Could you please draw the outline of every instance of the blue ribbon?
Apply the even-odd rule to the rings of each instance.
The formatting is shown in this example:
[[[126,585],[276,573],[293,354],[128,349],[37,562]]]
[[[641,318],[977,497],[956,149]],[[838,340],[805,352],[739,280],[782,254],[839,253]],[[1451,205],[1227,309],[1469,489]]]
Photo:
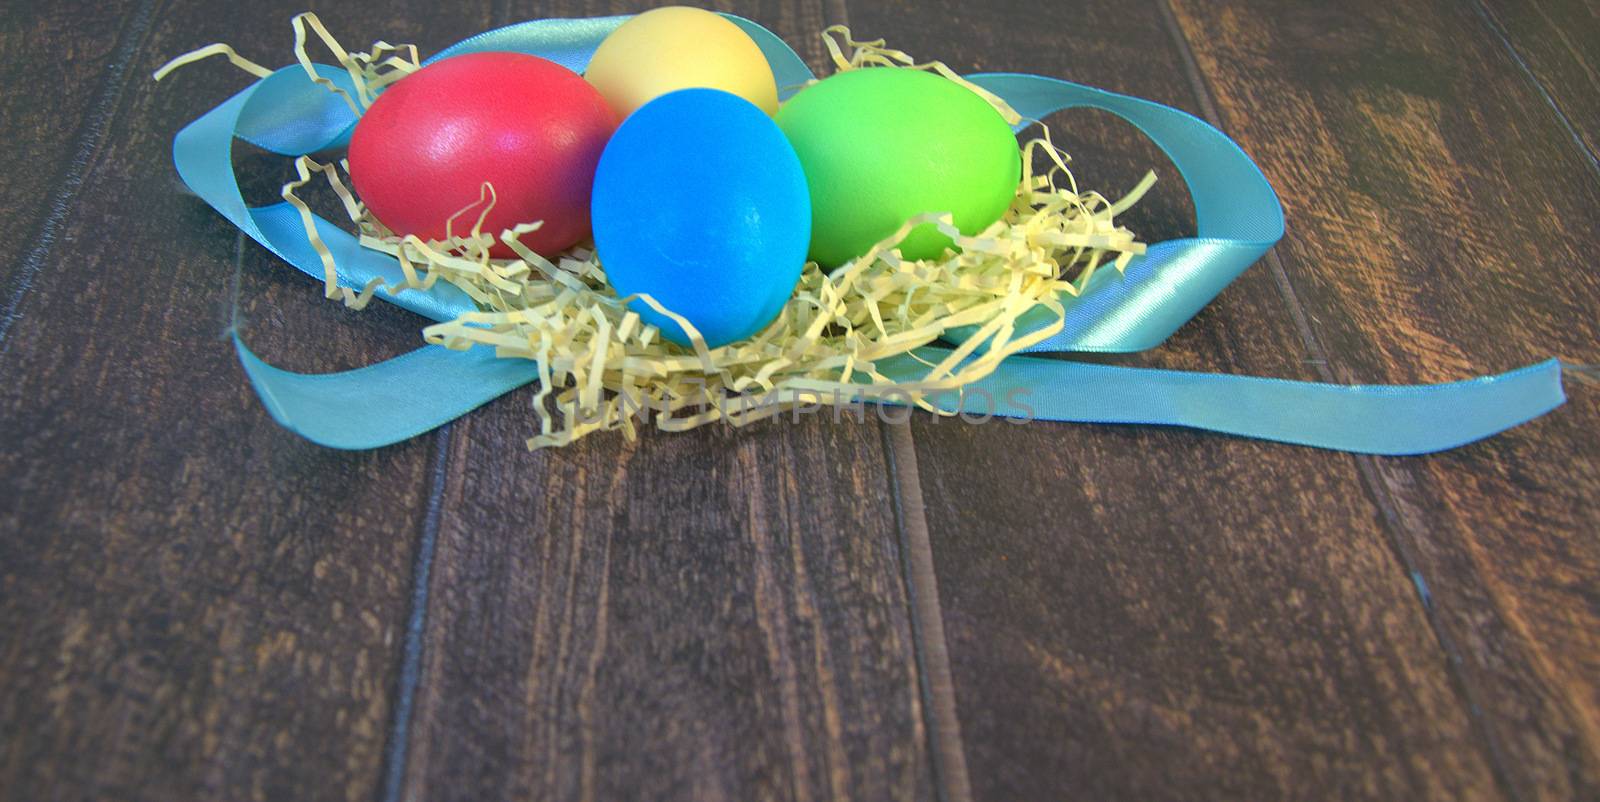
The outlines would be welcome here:
[[[945,410],[1062,421],[1175,425],[1331,449],[1378,454],[1425,454],[1481,439],[1536,417],[1563,403],[1559,362],[1552,360],[1497,376],[1432,386],[1343,386],[1217,374],[1116,367],[1014,355],[988,377],[933,402]],[[1168,154],[1186,181],[1195,202],[1198,237],[1154,244],[1121,274],[1101,270],[1080,298],[1067,299],[1063,330],[1028,350],[1039,352],[1133,352],[1155,347],[1191,318],[1283,235],[1283,215],[1275,193],[1254,163],[1225,135],[1190,114],[1155,103],[1042,76],[982,73],[969,79],[1002,97],[1025,118],[1036,120],[1064,108],[1087,107],[1111,111],[1140,129]],[[528,360],[495,358],[487,348],[459,352],[432,345],[364,369],[312,376],[278,369],[259,359],[234,335],[240,361],[270,414],[282,425],[316,442],[336,448],[362,449],[391,444],[430,430],[536,378],[536,366]],[[320,280],[324,270],[294,209],[283,203],[249,208],[240,193],[232,166],[231,143],[236,137],[278,154],[297,156],[346,145],[357,118],[343,99],[315,84],[298,65],[274,72],[190,124],[174,140],[174,160],[181,177],[197,195],[285,261]],[[532,53],[581,72],[601,40],[628,17],[536,20],[478,34],[430,58],[493,50]],[[315,226],[334,255],[340,285],[359,289],[375,276],[395,285],[403,278],[396,259],[362,247],[354,236],[318,217]],[[379,291],[381,297],[437,322],[476,310],[464,292],[442,281],[429,290]],[[753,22],[728,15],[762,47],[785,98],[814,77],[803,61],[775,35]],[[914,382],[927,368],[904,356],[882,368],[890,377]],[[320,64],[317,72],[355,95],[345,71]],[[1021,326],[1044,326],[1053,320],[1042,308],[1022,317]],[[951,352],[930,346],[918,355],[935,363]],[[988,409],[973,409],[979,398],[988,399]]]

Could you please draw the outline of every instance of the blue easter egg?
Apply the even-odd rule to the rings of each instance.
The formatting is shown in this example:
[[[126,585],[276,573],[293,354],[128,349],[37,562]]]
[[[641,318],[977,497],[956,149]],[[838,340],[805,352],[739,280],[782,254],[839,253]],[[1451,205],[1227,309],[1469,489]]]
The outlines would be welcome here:
[[[618,295],[645,293],[695,326],[711,348],[750,337],[776,318],[791,295],[806,261],[811,231],[810,193],[797,154],[772,119],[752,103],[724,91],[696,88],[671,92],[652,100],[627,117],[606,146],[599,161],[592,196],[592,230],[600,262]],[[637,299],[630,306],[674,343],[689,344],[683,328]]]

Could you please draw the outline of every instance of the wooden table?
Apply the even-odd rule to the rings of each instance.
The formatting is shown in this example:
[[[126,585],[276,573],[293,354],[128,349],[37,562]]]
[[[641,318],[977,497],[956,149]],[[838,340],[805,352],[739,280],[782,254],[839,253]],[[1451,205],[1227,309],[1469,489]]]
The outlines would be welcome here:
[[[414,348],[420,319],[392,308],[346,311],[182,190],[169,161],[172,133],[248,80],[218,61],[154,84],[149,72],[171,55],[221,40],[268,64],[288,60],[288,19],[306,0],[72,2],[5,10],[0,128],[12,154],[0,190],[0,389],[0,800],[799,799],[1598,799],[1600,787],[1600,391],[1569,380],[1571,401],[1555,413],[1490,441],[1427,458],[1377,459],[1156,427],[965,425],[918,414],[907,424],[810,417],[676,435],[594,436],[571,448],[526,453],[529,393],[515,393],[436,432],[378,452],[335,453],[280,430],[253,396],[222,333],[235,318],[260,354],[302,372],[348,369]],[[768,0],[720,5],[766,24],[822,69],[819,30],[833,22],[957,68],[1045,73],[1151,98],[1209,119],[1250,152],[1283,196],[1288,237],[1164,347],[1115,362],[1354,383],[1433,382],[1510,369],[1549,356],[1600,363],[1600,9],[1593,0],[1355,0],[1327,4],[1200,0],[967,3]],[[634,2],[398,1],[317,9],[345,42],[416,41],[429,53],[476,31],[528,18],[636,11]],[[1150,242],[1193,232],[1193,209],[1166,158],[1119,121],[1084,111],[1051,120],[1085,185],[1121,191],[1151,167],[1165,180],[1127,220]],[[244,158],[249,191],[270,198],[285,172],[280,160]]]

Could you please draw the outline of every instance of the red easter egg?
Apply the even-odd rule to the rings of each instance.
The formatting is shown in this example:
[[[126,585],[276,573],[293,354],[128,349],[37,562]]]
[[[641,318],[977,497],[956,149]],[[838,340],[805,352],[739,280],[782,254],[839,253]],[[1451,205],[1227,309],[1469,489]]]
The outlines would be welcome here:
[[[530,55],[502,52],[487,52],[448,57],[425,67],[386,88],[360,119],[352,135],[348,155],[351,178],[358,195],[377,219],[399,235],[414,234],[424,239],[443,239],[448,218],[479,199],[482,183],[492,183],[497,201],[485,219],[481,230],[497,237],[501,230],[523,223],[543,221],[542,227],[522,237],[522,242],[541,255],[552,256],[590,235],[590,194],[598,158],[618,122],[603,97],[577,74],[553,62]],[[481,209],[475,208],[454,220],[452,234],[468,233]],[[499,258],[514,255],[501,243],[491,252]]]

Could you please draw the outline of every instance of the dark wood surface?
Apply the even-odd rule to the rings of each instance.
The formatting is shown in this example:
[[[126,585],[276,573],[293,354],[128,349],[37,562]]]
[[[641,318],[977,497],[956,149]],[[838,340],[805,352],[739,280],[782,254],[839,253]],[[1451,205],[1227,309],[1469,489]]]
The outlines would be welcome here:
[[[1336,381],[1425,381],[1522,364],[1550,353],[1593,364],[1600,353],[1600,319],[1593,315],[1600,278],[1589,266],[1589,253],[1600,238],[1600,173],[1565,133],[1554,110],[1516,68],[1512,55],[1470,7],[1448,2],[1406,4],[1346,3],[1315,15],[1220,14],[1200,3],[1177,3],[1181,26],[1212,81],[1225,125],[1261,159],[1300,223],[1277,251]],[[1531,798],[1600,797],[1600,674],[1596,572],[1600,570],[1600,521],[1593,447],[1600,422],[1600,396],[1579,388],[1564,412],[1517,433],[1427,460],[1359,460],[1404,569],[1425,581],[1432,601],[1431,620],[1510,794]],[[1258,41],[1270,41],[1304,59],[1300,86],[1263,67]],[[1360,47],[1366,65],[1345,71],[1331,65],[1333,54]],[[1297,132],[1305,146],[1285,148],[1285,132]],[[1270,108],[1252,99],[1273,96]]]
[[[1593,159],[1600,153],[1600,4],[1590,0],[1486,0],[1480,10],[1519,68],[1537,82],[1566,127]]]
[[[826,415],[675,435],[595,436],[564,450],[525,453],[526,395],[511,395],[435,433],[375,453],[328,452],[277,428],[259,407],[221,334],[235,324],[272,361],[306,372],[351,368],[412,348],[419,320],[389,307],[348,313],[180,190],[169,163],[171,134],[246,81],[220,64],[189,68],[157,86],[146,76],[171,54],[220,40],[267,64],[285,60],[293,0],[7,4],[0,29],[0,132],[14,147],[0,195],[0,231],[13,250],[0,278],[0,799],[1451,799],[1600,798],[1600,395],[1575,382],[1561,411],[1490,441],[1429,458],[1371,459],[1161,428],[830,420]],[[1029,3],[771,1],[718,5],[763,22],[824,68],[815,32],[834,21],[963,70],[1023,70],[1154,98],[1211,120],[1253,155],[1284,198],[1286,241],[1163,347],[1121,363],[1347,382],[1433,382],[1506,369],[1548,356],[1599,363],[1600,179],[1593,3],[1080,1],[1057,13]],[[639,11],[637,2],[311,4],[345,40],[416,41],[426,52],[510,20]],[[1193,232],[1193,210],[1166,159],[1125,125],[1085,112],[1051,120],[1082,182],[1115,192],[1152,167],[1164,180],[1129,222],[1151,241]],[[281,162],[241,152],[246,187],[268,192],[283,175]]]

